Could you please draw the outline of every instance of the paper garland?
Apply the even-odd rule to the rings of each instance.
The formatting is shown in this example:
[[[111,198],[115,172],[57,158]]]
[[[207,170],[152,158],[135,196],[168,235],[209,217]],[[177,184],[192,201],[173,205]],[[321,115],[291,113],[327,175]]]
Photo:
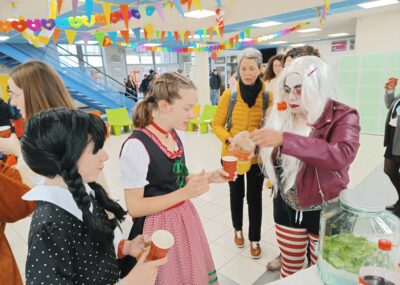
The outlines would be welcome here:
[[[227,41],[216,44],[206,45],[208,44],[200,45],[196,44],[193,47],[179,48],[157,47],[139,46],[135,44],[129,44],[121,42],[117,42],[117,45],[128,48],[133,48],[139,51],[169,52],[174,52],[179,53],[186,52],[184,53],[197,52],[207,52],[216,54],[222,50],[231,49],[238,49],[243,47],[247,47],[263,42],[278,38],[284,36],[309,25],[311,22],[304,22],[290,28],[279,31],[269,35],[263,36],[240,42],[238,38],[244,38],[244,34],[248,34],[250,30],[249,28],[232,37]],[[177,37],[180,35],[176,31],[175,36]]]

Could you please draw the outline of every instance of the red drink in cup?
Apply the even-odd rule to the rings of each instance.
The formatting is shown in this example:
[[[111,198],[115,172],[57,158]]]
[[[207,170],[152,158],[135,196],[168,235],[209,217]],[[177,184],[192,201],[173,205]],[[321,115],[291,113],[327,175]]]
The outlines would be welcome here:
[[[0,129],[0,137],[5,138],[6,138],[10,137],[11,133],[11,127],[9,126],[1,126]]]
[[[230,174],[229,175],[228,179],[233,179],[235,175],[235,173],[237,169],[237,161],[238,161],[237,157],[233,156],[225,156],[223,157],[222,158],[224,172],[225,171]]]
[[[146,261],[148,261],[160,259],[166,256],[169,250],[174,244],[174,239],[173,235],[169,232],[165,230],[158,230],[154,232],[153,233],[151,239],[150,251],[146,259]]]

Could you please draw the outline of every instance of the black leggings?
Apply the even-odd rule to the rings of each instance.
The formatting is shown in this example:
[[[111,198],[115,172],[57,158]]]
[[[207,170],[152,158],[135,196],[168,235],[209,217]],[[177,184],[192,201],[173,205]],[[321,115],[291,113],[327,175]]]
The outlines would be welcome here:
[[[230,195],[231,215],[234,228],[238,231],[242,230],[243,220],[243,210],[245,191],[245,186],[244,175],[246,175],[247,181],[247,189],[246,194],[247,198],[249,221],[249,241],[260,241],[261,237],[262,207],[262,192],[264,177],[258,164],[253,164],[248,172],[243,175],[238,175],[237,181],[229,182],[230,190]]]
[[[400,172],[399,174],[400,165],[398,164],[394,161],[388,158],[385,158],[384,165],[384,170],[385,174],[387,174],[395,188],[400,198]]]

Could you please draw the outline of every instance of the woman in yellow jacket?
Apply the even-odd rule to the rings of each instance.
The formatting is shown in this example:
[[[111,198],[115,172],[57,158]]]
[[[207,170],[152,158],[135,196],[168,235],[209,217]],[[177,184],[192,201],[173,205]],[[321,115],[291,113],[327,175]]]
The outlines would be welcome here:
[[[217,111],[213,121],[212,127],[215,134],[222,141],[222,156],[227,155],[229,146],[234,136],[238,133],[245,130],[251,132],[256,129],[261,127],[264,113],[263,106],[263,95],[265,88],[265,84],[260,78],[262,59],[261,52],[253,48],[247,48],[241,52],[238,58],[240,78],[236,86],[237,99],[232,112],[232,125],[229,131],[226,127],[227,116],[231,95],[231,89],[226,89],[222,96],[217,108]],[[262,190],[264,177],[260,169],[258,155],[252,158],[250,170],[246,173],[247,181],[247,189],[246,193],[248,206],[250,251],[252,258],[261,258],[262,252],[259,243],[261,236],[262,208]],[[237,247],[243,247],[245,246],[242,228],[243,222],[243,205],[245,193],[245,186],[244,175],[239,175],[235,182],[229,182],[230,192],[230,199],[231,213],[234,230],[234,242]],[[272,97],[270,94],[268,106],[272,106]]]

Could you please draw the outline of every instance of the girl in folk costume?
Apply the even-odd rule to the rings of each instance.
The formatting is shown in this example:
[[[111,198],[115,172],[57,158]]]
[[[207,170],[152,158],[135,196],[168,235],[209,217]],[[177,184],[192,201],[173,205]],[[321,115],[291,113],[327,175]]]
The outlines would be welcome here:
[[[209,173],[189,174],[185,164],[185,157],[183,145],[183,133],[193,116],[193,107],[197,101],[197,91],[191,80],[176,72],[168,72],[161,75],[155,82],[147,97],[137,104],[133,117],[133,123],[137,128],[124,144],[122,148],[120,157],[126,203],[129,214],[135,219],[129,238],[130,239],[141,233],[150,236],[155,230],[162,229],[170,231],[175,238],[175,243],[168,253],[168,263],[160,269],[156,284],[218,284],[215,268],[206,237],[197,212],[190,200],[208,191],[210,183],[225,183],[229,174],[221,170],[214,171]],[[127,258],[121,263],[122,273],[127,272],[135,263],[134,258]]]
[[[99,117],[82,112],[63,108],[65,109],[53,109],[39,113],[30,119],[21,142],[22,154],[28,166],[36,173],[46,178],[45,184],[37,186],[24,195],[22,199],[38,202],[33,215],[29,233],[26,269],[26,284],[154,284],[158,267],[167,261],[162,259],[144,263],[144,253],[137,265],[123,280],[119,279],[119,271],[116,256],[130,255],[137,256],[141,253],[146,241],[143,235],[131,241],[123,241],[119,225],[126,213],[117,203],[110,199],[104,189],[94,181],[103,168],[108,156],[103,147],[106,135],[106,128],[104,123]]]
[[[276,104],[265,127],[252,133],[251,138],[262,148],[261,153],[267,174],[273,183],[274,195],[274,217],[276,228],[276,234],[282,257],[281,277],[285,277],[302,269],[308,243],[310,243],[312,265],[317,261],[315,244],[318,240],[320,211],[324,203],[337,198],[341,190],[345,189],[349,181],[349,166],[354,159],[359,147],[359,117],[356,110],[333,99],[336,95],[328,73],[328,66],[321,60],[314,56],[305,56],[296,59],[283,70],[278,80]]]

